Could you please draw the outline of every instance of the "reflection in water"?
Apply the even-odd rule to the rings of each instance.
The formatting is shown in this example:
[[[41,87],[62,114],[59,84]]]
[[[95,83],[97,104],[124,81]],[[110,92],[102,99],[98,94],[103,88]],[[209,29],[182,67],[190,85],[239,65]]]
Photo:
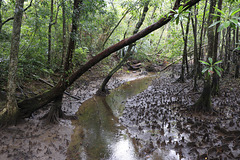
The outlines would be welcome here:
[[[151,78],[144,78],[142,79],[136,80],[128,83],[113,91],[109,96],[105,97],[99,97],[95,96],[92,98],[84,102],[79,109],[78,114],[78,120],[72,121],[75,127],[71,142],[68,149],[67,155],[67,159],[94,159],[127,160],[135,160],[139,159],[135,151],[134,145],[126,130],[123,126],[118,123],[118,117],[121,115],[124,108],[124,104],[126,99],[141,92],[146,89],[151,82]]]
[[[124,137],[121,137],[118,142],[112,145],[111,148],[113,149],[112,152],[113,152],[110,157],[109,159],[112,160],[133,160],[137,159],[137,156],[135,155],[135,151],[132,143],[131,142],[130,138],[128,136],[126,140]]]

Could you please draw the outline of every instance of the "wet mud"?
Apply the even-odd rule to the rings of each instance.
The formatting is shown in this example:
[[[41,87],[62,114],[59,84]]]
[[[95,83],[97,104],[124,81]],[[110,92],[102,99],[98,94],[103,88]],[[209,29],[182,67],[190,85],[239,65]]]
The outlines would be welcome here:
[[[124,86],[115,90],[108,97],[93,97],[101,83],[101,80],[90,81],[80,79],[69,92],[75,96],[80,97],[80,101],[64,96],[63,109],[66,114],[73,114],[77,113],[79,119],[74,121],[66,120],[60,120],[60,123],[55,125],[46,125],[41,118],[49,110],[46,108],[37,112],[30,118],[26,119],[21,123],[16,126],[9,127],[0,131],[0,159],[8,160],[23,159],[39,159],[43,160],[52,159],[120,159],[130,159],[167,160],[184,159],[188,160],[197,159],[240,159],[240,80],[227,77],[221,80],[220,85],[220,95],[212,97],[213,107],[217,111],[215,115],[204,113],[195,113],[191,111],[191,105],[200,97],[202,82],[199,80],[200,92],[192,92],[192,81],[188,80],[184,83],[175,83],[176,79],[172,78],[168,72],[162,73],[153,80],[145,80],[146,87],[137,80],[136,85],[126,82]],[[118,87],[128,79],[129,75],[124,76],[126,77],[112,79],[108,88],[113,89]],[[131,92],[132,88],[141,90]],[[139,78],[137,75],[133,79]]]
[[[224,79],[221,83],[221,95],[212,98],[213,106],[217,113],[217,115],[213,115],[205,113],[194,113],[190,110],[191,106],[197,99],[200,95],[200,92],[192,92],[193,87],[191,81],[187,81],[186,83],[173,83],[176,81],[165,73],[157,79],[153,81],[153,83],[148,89],[134,97],[127,100],[125,108],[122,117],[120,117],[120,123],[127,127],[132,138],[136,141],[140,157],[144,159],[213,159],[240,159],[240,89],[239,81]]]

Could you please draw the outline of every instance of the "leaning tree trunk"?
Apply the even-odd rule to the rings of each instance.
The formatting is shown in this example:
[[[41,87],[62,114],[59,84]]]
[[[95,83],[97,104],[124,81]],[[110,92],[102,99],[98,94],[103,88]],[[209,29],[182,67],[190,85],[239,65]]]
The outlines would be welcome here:
[[[217,30],[220,25],[219,22],[216,26],[215,31],[214,49],[213,56],[213,63],[217,62],[218,52],[219,39],[220,35],[221,32],[217,32]],[[212,95],[218,95],[219,93],[219,77],[215,71],[213,75],[212,86]],[[219,0],[218,3],[218,9],[221,10],[222,8],[222,0]],[[218,16],[217,21],[220,21],[220,17],[219,18]],[[217,14],[220,15],[220,13]]]
[[[70,66],[72,62],[72,60],[71,58],[74,51],[75,50],[76,38],[75,39],[77,32],[77,21],[79,17],[79,13],[80,5],[82,4],[82,0],[75,0],[74,3],[73,13],[72,22],[72,30],[70,34],[71,35],[70,37],[68,49],[64,66],[64,71],[60,81],[64,82],[62,84],[62,85],[67,86],[67,85],[68,84],[64,83],[68,75],[69,69],[70,71]],[[62,111],[62,107],[61,103],[62,103],[63,92],[59,92],[62,94],[57,95],[54,100],[54,104],[51,107],[50,111],[44,117],[48,118],[45,120],[49,123],[56,123],[58,122],[58,118],[63,118],[64,116],[63,112]]]
[[[15,99],[16,83],[17,70],[18,62],[18,56],[20,40],[20,36],[22,20],[24,0],[17,0],[16,3],[14,19],[13,24],[12,36],[11,43],[10,58],[8,76],[8,82],[7,87],[8,91],[7,94],[7,98],[6,109],[5,107],[1,113],[0,111],[0,124],[11,124],[16,123],[16,119],[18,114],[18,108],[16,98]]]
[[[128,48],[127,52],[123,59],[121,60],[117,66],[113,68],[104,80],[99,90],[98,89],[98,93],[99,95],[108,93],[108,89],[107,91],[106,86],[109,81],[113,75],[115,73],[116,73],[127,60],[130,57],[132,48],[133,48],[134,44],[130,44]],[[148,11],[148,6],[150,2],[150,0],[149,0],[145,2],[143,12],[140,19],[139,18],[139,22],[137,23],[133,32],[133,35],[137,33],[142,25],[145,19],[147,11]]]
[[[129,45],[144,37],[154,31],[160,28],[169,22],[170,22],[173,17],[174,13],[175,12],[171,11],[169,13],[164,16],[157,22],[149,26],[143,30],[134,35],[115,44],[111,46],[95,56],[84,65],[65,79],[65,81],[60,80],[57,85],[50,90],[46,92],[35,97],[24,100],[18,103],[21,113],[22,116],[25,117],[31,116],[32,113],[55,99],[60,95],[66,90],[68,86],[72,85],[75,80],[76,80],[86,72],[92,67],[99,62],[113,53],[124,47]],[[184,10],[186,10],[193,6],[201,0],[191,0],[182,6],[185,7]],[[180,5],[180,0],[176,0],[173,10],[176,10]]]
[[[206,112],[210,112],[213,110],[211,102],[211,77],[207,72],[209,71],[207,71],[205,76],[206,78],[204,83],[204,87],[200,97],[194,105],[193,104],[194,110],[199,111]],[[214,50],[214,31],[213,27],[209,28],[208,29],[208,58],[212,58],[212,57]],[[213,14],[215,9],[214,8],[216,5],[216,0],[210,0],[210,8],[208,20],[208,26],[210,26],[212,24],[213,20]]]

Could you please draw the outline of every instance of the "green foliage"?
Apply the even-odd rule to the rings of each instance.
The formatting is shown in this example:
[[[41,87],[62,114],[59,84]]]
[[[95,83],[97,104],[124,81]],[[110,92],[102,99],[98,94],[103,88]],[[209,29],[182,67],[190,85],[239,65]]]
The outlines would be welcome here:
[[[214,63],[213,62],[212,58],[209,57],[208,60],[208,62],[207,62],[200,60],[199,61],[206,66],[202,71],[203,75],[207,70],[208,72],[207,71],[208,75],[209,76],[210,76],[215,72],[217,73],[220,78],[221,76],[221,71],[222,71],[224,70],[216,65],[222,63],[222,60],[218,61]]]
[[[181,6],[176,10],[172,10],[170,11],[174,12],[174,19],[173,17],[172,21],[176,21],[177,26],[181,20],[182,22],[183,20],[188,18],[187,14],[191,13],[189,12],[191,11],[185,11],[185,10],[188,6],[185,7]]]
[[[240,20],[240,17],[237,17],[236,14],[237,13],[240,11],[239,7],[234,9],[228,13],[224,12],[223,11],[218,9],[219,8],[214,8],[221,14],[212,14],[216,17],[220,17],[222,19],[220,20],[215,22],[208,27],[212,27],[220,23],[220,25],[217,30],[219,32],[228,27],[236,28],[237,26],[240,27],[240,22],[237,21]]]
[[[80,65],[86,62],[87,60],[87,56],[89,52],[88,48],[86,47],[80,47],[76,49],[75,48],[75,52],[73,56],[73,64],[76,65]]]

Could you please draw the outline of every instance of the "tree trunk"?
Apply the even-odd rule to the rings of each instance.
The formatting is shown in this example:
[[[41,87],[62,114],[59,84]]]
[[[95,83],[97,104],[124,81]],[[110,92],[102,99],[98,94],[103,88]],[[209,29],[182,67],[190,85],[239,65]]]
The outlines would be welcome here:
[[[197,77],[198,73],[197,75],[198,63],[199,59],[198,58],[197,40],[197,17],[198,11],[196,6],[195,5],[194,14],[194,20],[192,17],[192,26],[193,30],[194,42],[194,66],[193,70],[194,78],[194,84],[193,91],[197,91],[198,90],[197,87],[198,89],[197,84]]]
[[[12,17],[11,17],[0,23],[0,34],[1,32],[2,26],[8,22],[12,20],[14,20],[14,16]],[[29,6],[24,9],[23,12],[24,12],[32,6],[32,1],[34,0],[31,0]],[[0,0],[0,7],[1,9],[2,0]],[[0,15],[1,15],[1,14],[0,13]]]
[[[77,22],[79,17],[80,9],[80,5],[82,4],[82,0],[75,0],[74,3],[73,13],[72,22],[72,28],[68,49],[65,62],[63,75],[60,81],[62,81],[61,85],[64,85],[65,91],[67,87],[67,83],[66,82],[64,83],[69,73],[67,72],[69,72],[72,59],[72,55],[75,49],[76,40],[77,30]],[[55,96],[54,101],[56,104],[52,105],[50,110],[45,117],[47,117],[47,122],[52,123],[56,123],[58,122],[58,118],[62,118],[63,116],[62,110],[61,107],[62,107],[60,102],[58,101],[62,100],[62,98],[63,92],[59,92],[61,93]]]
[[[208,78],[206,79],[204,83],[204,87],[202,93],[200,97],[197,101],[193,106],[195,111],[198,112],[212,112],[213,108],[212,110],[211,95],[211,78],[208,74],[207,76]]]
[[[164,16],[157,22],[149,26],[143,30],[130,37],[119,42],[111,46],[95,56],[84,65],[65,79],[65,81],[61,80],[59,81],[57,85],[50,90],[46,92],[35,97],[24,100],[18,103],[21,112],[23,117],[29,116],[35,111],[38,109],[42,108],[42,107],[55,99],[64,92],[68,86],[69,86],[77,79],[86,72],[92,67],[99,62],[113,53],[124,47],[133,43],[149,34],[154,31],[158,29],[168,23],[172,18],[175,12],[171,11],[169,13]],[[183,9],[186,10],[193,6],[201,0],[192,0],[183,5],[183,7],[187,7]],[[177,9],[180,5],[180,0],[176,0],[175,6],[174,6],[173,10]]]
[[[181,20],[181,22],[180,22],[182,30],[182,34],[184,42],[184,46],[183,55],[182,61],[181,74],[178,80],[177,80],[178,82],[183,83],[185,80],[184,76],[185,72],[185,67],[187,68],[187,72],[190,72],[188,71],[187,58],[187,52],[188,36],[189,29],[190,19],[190,14],[189,12],[188,19],[186,27],[186,31],[184,34],[184,28]]]
[[[207,4],[208,0],[206,0],[205,3],[203,14],[202,22],[201,26],[201,30],[199,44],[199,50],[198,57],[199,55],[198,59],[200,60],[202,55],[202,48],[203,38],[205,37],[203,33],[204,29],[205,19],[206,10],[207,6],[208,2]],[[201,77],[202,77],[201,68],[201,66],[199,62],[198,63],[198,71],[197,69],[198,73],[198,76]]]
[[[18,114],[18,108],[15,96],[16,86],[17,69],[18,63],[18,54],[19,50],[20,38],[21,26],[22,22],[23,8],[24,0],[17,0],[16,2],[14,19],[13,24],[12,36],[11,43],[10,58],[8,75],[8,79],[7,90],[8,88],[7,96],[7,100],[6,107],[4,110],[4,112],[0,113],[0,123],[4,123],[11,124],[16,123],[16,119]],[[2,119],[3,117],[3,121]]]
[[[67,44],[66,29],[66,22],[65,7],[66,9],[65,4],[65,0],[62,0],[62,13],[63,25],[62,23],[63,27],[62,29],[63,33],[63,38],[62,36],[63,40],[63,46],[62,50],[63,48],[62,53],[61,66],[63,66],[64,62],[64,60],[66,52],[67,47],[66,42]]]
[[[99,95],[103,96],[109,93],[110,93],[108,89],[106,89],[106,86],[109,81],[113,75],[115,73],[124,65],[127,60],[131,55],[131,50],[133,46],[131,43],[128,48],[127,53],[120,62],[119,62],[117,66],[116,66],[112,69],[104,80],[102,84],[101,85],[100,89],[97,91],[97,95]]]
[[[236,59],[237,63],[236,61],[235,75],[235,78],[239,78],[239,74],[240,62],[240,55],[238,54],[237,54]],[[239,45],[238,42],[239,44],[239,27],[237,27],[236,32],[236,47],[235,45],[236,49]],[[240,13],[239,11],[239,15],[240,17]]]
[[[76,42],[77,30],[77,26],[78,28],[77,22],[79,18],[80,12],[80,7],[82,3],[83,0],[74,0],[74,6],[72,20],[72,27],[71,31],[70,36],[68,47],[67,53],[65,58],[64,69],[64,77],[67,77],[69,73],[68,73],[70,70],[71,65],[72,67],[72,56],[75,49]]]
[[[52,35],[52,31],[53,17],[53,0],[51,0],[51,8],[50,19],[48,29],[48,64],[50,68],[51,64],[51,52],[52,52],[51,48],[52,38],[51,39]]]
[[[220,25],[219,22],[216,26],[215,31],[214,49],[213,56],[213,63],[217,62],[218,52],[219,39],[220,35],[221,32],[217,32],[217,30]],[[212,95],[218,95],[219,93],[219,77],[215,71],[213,75],[212,86]],[[222,0],[219,0],[218,3],[218,9],[221,10],[222,8]],[[219,18],[218,16],[217,21],[220,21],[220,17]],[[217,14],[220,15],[220,13]]]
[[[230,40],[231,28],[229,27],[227,28],[226,39],[225,54],[224,60],[224,64],[225,74],[228,74],[230,70],[229,59],[230,61]]]
[[[211,77],[206,71],[206,79],[204,85],[204,87],[202,93],[200,97],[197,101],[193,106],[194,107],[196,111],[209,112],[210,112],[214,109],[212,109],[211,100]],[[212,58],[212,57],[214,50],[214,31],[213,27],[209,28],[208,29],[208,58]],[[213,14],[215,9],[214,8],[216,5],[216,0],[210,0],[210,8],[208,20],[208,26],[210,26],[212,24],[213,20]]]
[[[117,66],[113,68],[104,80],[102,84],[100,89],[98,90],[98,94],[106,93],[104,94],[106,94],[108,90],[107,91],[106,86],[109,81],[113,75],[113,74],[117,72],[127,60],[130,57],[132,48],[133,48],[134,44],[130,44],[127,51],[126,55],[124,57]],[[137,23],[133,32],[133,35],[137,33],[142,25],[145,19],[146,15],[147,12],[149,8],[148,7],[148,6],[150,2],[150,0],[146,1],[144,5],[143,12],[140,19],[139,18],[139,22]]]

